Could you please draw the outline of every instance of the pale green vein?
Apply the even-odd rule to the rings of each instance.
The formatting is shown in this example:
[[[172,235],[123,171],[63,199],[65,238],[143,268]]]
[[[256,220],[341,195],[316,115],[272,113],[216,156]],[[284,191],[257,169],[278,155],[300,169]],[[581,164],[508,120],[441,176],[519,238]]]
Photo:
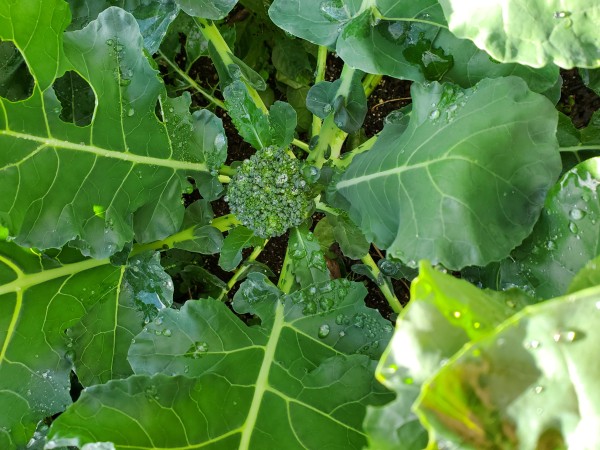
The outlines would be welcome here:
[[[243,426],[243,430],[239,447],[240,450],[249,450],[251,438],[253,433],[264,394],[268,389],[268,379],[269,373],[274,361],[274,357],[280,336],[284,323],[284,309],[282,304],[278,303],[275,313],[272,331],[265,349],[265,353],[263,359],[256,383],[256,387],[246,421]]]
[[[7,136],[39,143],[52,147],[85,152],[107,158],[111,158],[143,165],[165,167],[177,170],[187,170],[205,172],[209,172],[206,164],[168,159],[163,159],[140,155],[127,152],[121,152],[102,148],[92,145],[79,144],[48,137],[42,137],[29,134],[21,133],[10,130],[0,130],[0,136]]]
[[[20,273],[14,281],[0,286],[0,296],[12,292],[21,292],[29,287],[62,277],[71,275],[100,266],[106,265],[110,263],[109,258],[104,259],[92,259],[70,264],[57,268],[43,271],[38,273],[26,274]],[[6,262],[2,257],[2,262]]]

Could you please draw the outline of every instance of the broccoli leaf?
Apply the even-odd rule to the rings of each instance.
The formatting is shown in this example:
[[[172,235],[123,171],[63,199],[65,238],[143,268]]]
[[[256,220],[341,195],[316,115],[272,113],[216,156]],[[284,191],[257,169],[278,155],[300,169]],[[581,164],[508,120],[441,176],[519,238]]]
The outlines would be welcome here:
[[[264,239],[258,237],[250,230],[243,226],[238,226],[229,232],[223,242],[218,263],[221,268],[226,271],[231,271],[235,269],[242,260],[242,251],[246,248],[253,247],[264,243]]]
[[[209,445],[230,449],[267,448],[306,448],[361,449],[366,442],[361,423],[366,405],[383,403],[391,397],[372,379],[373,358],[378,358],[393,328],[375,311],[366,308],[363,301],[366,291],[363,285],[342,280],[315,285],[318,294],[310,295],[305,290],[286,297],[261,275],[253,274],[236,295],[233,306],[239,313],[257,313],[262,323],[248,327],[221,302],[210,299],[186,302],[180,311],[166,311],[135,339],[130,352],[130,361],[138,375],[122,381],[112,382],[86,390],[78,401],[54,422],[49,435],[50,445],[82,445],[93,442],[110,441],[116,446],[151,447],[177,447]],[[308,300],[317,302],[313,310],[306,310]],[[89,415],[96,416],[92,424],[86,419]]]
[[[597,32],[597,24],[600,19],[600,5],[594,0],[583,0],[565,7],[563,3],[557,0],[535,0],[524,2],[520,0],[499,0],[483,3],[464,2],[460,0],[439,0],[451,30],[458,37],[471,39],[498,61],[517,62],[535,67],[542,67],[550,63],[554,63],[563,68],[580,67],[595,67],[600,65],[600,37]]]
[[[72,21],[68,28],[69,31],[80,29],[84,27],[97,18],[102,11],[111,6],[119,6],[133,15],[137,22],[144,40],[144,46],[150,54],[156,53],[170,25],[178,15],[179,8],[174,0],[161,0],[149,2],[144,0],[95,0],[92,2],[84,0],[66,0],[69,4],[72,16]]]
[[[108,260],[89,260],[63,265],[58,261],[19,247],[12,243],[0,242],[0,302],[3,312],[0,316],[0,427],[0,448],[8,449],[24,448],[36,429],[37,422],[63,410],[72,402],[69,393],[69,374],[73,366],[68,337],[64,334],[65,329],[77,323],[85,312],[84,308],[90,295],[88,288],[100,280],[110,283],[117,283],[120,269],[108,265]]]
[[[233,8],[237,4],[238,0],[175,0],[177,4],[181,7],[181,9],[191,16],[215,20],[224,18]]]
[[[305,288],[316,283],[323,282],[329,280],[330,276],[324,256],[321,250],[321,245],[306,225],[301,225],[290,230],[289,243],[289,257],[288,261],[289,267],[285,269],[293,273],[296,281],[301,288]]]
[[[526,450],[546,448],[599,448],[600,436],[597,431],[600,420],[600,392],[597,385],[600,367],[590,355],[595,352],[600,341],[600,325],[599,304],[600,288],[596,287],[528,307],[511,317],[492,333],[465,347],[424,384],[421,394],[414,407],[421,420],[438,440],[446,440],[465,449],[512,449],[516,447]]]
[[[435,264],[440,263],[451,270],[471,265],[483,265],[503,258],[531,232],[541,210],[546,192],[554,183],[560,170],[560,158],[555,137],[557,118],[553,104],[540,94],[532,93],[521,79],[514,77],[493,80],[485,79],[472,89],[462,90],[448,84],[412,84],[413,106],[408,127],[391,123],[387,125],[370,151],[356,156],[337,184],[337,190],[348,200],[350,216],[366,235],[367,239],[388,250],[388,255],[414,267],[419,259],[429,258]]]
[[[398,319],[394,335],[377,368],[377,378],[386,386],[397,393],[396,401],[379,408],[369,408],[365,424],[368,431],[373,449],[387,449],[400,448],[408,450],[421,450],[427,441],[426,435],[411,408],[425,382],[437,373],[446,362],[466,344],[489,334],[505,320],[533,301],[517,291],[499,293],[481,290],[464,281],[432,269],[428,263],[422,262],[418,276],[411,285],[411,300]]]
[[[600,200],[596,189],[600,183],[600,158],[596,157],[588,160],[569,170],[549,192],[542,213],[531,234],[509,257],[484,269],[471,269],[465,272],[465,277],[480,282],[493,289],[505,289],[509,287],[516,286],[539,298],[547,299],[565,294],[575,274],[583,268],[588,261],[600,254]]]
[[[71,240],[86,255],[102,258],[115,253],[135,237],[139,243],[156,240],[177,232],[184,214],[179,198],[188,183],[185,177],[218,168],[225,160],[226,142],[221,121],[207,110],[189,114],[190,96],[168,99],[165,89],[143,52],[142,39],[135,19],[123,10],[113,7],[105,10],[83,30],[62,33],[69,15],[65,4],[47,0],[39,2],[40,10],[0,7],[0,38],[13,40],[25,57],[36,83],[32,97],[14,104],[0,98],[0,143],[11,150],[0,155],[0,188],[4,194],[0,200],[0,223],[20,245],[57,249]],[[60,120],[61,106],[50,86],[63,68],[73,70],[89,83],[96,94],[96,106],[92,123],[84,128]],[[158,101],[163,121],[156,118],[155,109]],[[20,26],[7,26],[7,19]],[[52,17],[56,24],[44,23]]]

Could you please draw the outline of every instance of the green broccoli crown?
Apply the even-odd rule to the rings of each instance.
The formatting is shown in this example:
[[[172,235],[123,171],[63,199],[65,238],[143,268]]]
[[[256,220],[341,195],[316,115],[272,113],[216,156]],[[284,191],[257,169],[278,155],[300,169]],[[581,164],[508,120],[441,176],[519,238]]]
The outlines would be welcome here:
[[[228,194],[225,199],[228,203],[231,211],[240,221],[243,225],[254,231],[257,236],[267,238],[283,235],[288,229],[299,225],[308,215],[313,205],[313,200],[310,195],[311,187],[303,175],[303,163],[289,156],[284,149],[273,147],[267,147],[258,151],[249,159],[244,161],[232,178],[228,188]]]

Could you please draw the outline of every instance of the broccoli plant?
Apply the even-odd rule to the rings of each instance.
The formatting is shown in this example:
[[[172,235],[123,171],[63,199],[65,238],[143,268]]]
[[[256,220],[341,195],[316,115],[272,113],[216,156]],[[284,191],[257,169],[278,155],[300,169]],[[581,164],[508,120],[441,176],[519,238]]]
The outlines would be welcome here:
[[[577,109],[581,95],[564,106],[560,86],[579,72],[592,106],[600,89],[600,6],[596,0],[581,0],[568,7],[558,0],[490,0],[479,5],[458,0],[162,0],[158,1],[0,0],[0,379],[0,449],[83,448],[111,449],[202,448],[239,449],[524,449],[600,449],[600,370],[592,355],[600,344],[600,199],[600,112],[579,129],[565,113]]]

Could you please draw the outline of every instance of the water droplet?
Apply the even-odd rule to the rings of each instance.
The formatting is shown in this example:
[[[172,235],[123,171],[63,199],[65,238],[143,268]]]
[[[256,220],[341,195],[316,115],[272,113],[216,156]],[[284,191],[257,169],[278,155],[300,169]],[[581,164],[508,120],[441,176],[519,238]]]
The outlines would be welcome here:
[[[111,46],[115,45],[114,44],[114,40],[112,39],[108,39],[105,41],[106,45]]]
[[[324,324],[320,326],[318,332],[318,337],[324,339],[322,338],[326,338],[329,334],[330,332],[330,328],[329,325],[325,324]]]
[[[473,322],[473,328],[478,329],[482,326],[481,325],[479,322]]]
[[[128,117],[132,117],[135,113],[135,112],[134,108],[129,108],[127,114]]]
[[[569,230],[573,233],[575,234],[578,233],[579,230],[577,225],[575,223],[571,222],[569,224]]]
[[[323,107],[323,111],[326,115],[330,113],[333,109],[333,106],[330,104],[325,104]]]
[[[438,109],[434,109],[429,115],[429,119],[434,120],[439,118],[440,116],[440,111]]]
[[[585,337],[585,334],[579,331],[571,330],[562,331],[556,332],[553,336],[554,341],[558,343],[571,343],[577,340],[579,340]]]
[[[64,357],[68,362],[72,363],[75,361],[76,355],[75,351],[72,349],[70,349],[66,351]]]
[[[585,216],[585,212],[577,208],[575,208],[570,211],[569,216],[574,220],[580,220]]]
[[[170,337],[172,335],[172,331],[169,329],[165,329],[164,331],[163,329],[162,335],[168,337]]]
[[[380,259],[377,264],[382,273],[386,276],[392,276],[396,275],[399,271],[399,266],[395,263],[392,261],[385,259]]]
[[[299,248],[295,250],[294,249],[291,255],[293,259],[301,259],[305,257],[306,256],[306,252],[303,248]]]
[[[528,349],[538,349],[541,345],[541,343],[539,341],[535,340],[531,340],[525,344],[525,348]]]
[[[155,322],[156,325],[160,325],[164,322],[163,321],[162,317],[157,317],[154,322]]]
[[[332,22],[347,21],[349,18],[348,12],[342,2],[332,1],[326,1],[321,4],[319,9],[327,19]]]
[[[553,15],[554,18],[557,19],[563,19],[569,17],[571,14],[571,12],[567,11],[555,11]]]
[[[125,87],[131,84],[131,79],[127,78],[120,78],[119,82],[120,86]]]
[[[305,306],[301,312],[305,315],[311,315],[316,314],[317,310],[317,303],[312,300],[308,300],[310,301],[307,301]]]
[[[534,393],[539,394],[543,392],[544,391],[544,387],[542,386],[537,386],[533,389]]]
[[[556,248],[556,245],[554,241],[550,240],[546,243],[546,247],[548,250],[552,250]]]
[[[342,338],[343,337],[346,335],[345,330],[344,332],[343,330],[339,332],[339,336]]]
[[[459,311],[454,311],[453,316],[454,318],[459,319],[461,316],[461,312]]]

